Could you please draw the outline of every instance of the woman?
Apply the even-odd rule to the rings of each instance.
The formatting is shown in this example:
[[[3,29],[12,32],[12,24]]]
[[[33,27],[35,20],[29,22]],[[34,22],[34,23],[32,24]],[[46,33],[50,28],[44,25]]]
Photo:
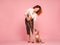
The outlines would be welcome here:
[[[31,31],[33,36],[34,23],[36,19],[36,17],[40,15],[41,11],[41,7],[38,5],[34,6],[33,8],[29,8],[25,13],[25,21],[27,33],[29,40],[28,42],[30,42],[30,36],[31,38],[30,34],[30,30]]]

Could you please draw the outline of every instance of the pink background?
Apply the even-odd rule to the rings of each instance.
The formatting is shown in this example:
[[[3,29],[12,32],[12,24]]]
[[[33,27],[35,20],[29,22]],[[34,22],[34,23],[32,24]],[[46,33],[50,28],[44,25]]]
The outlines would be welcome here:
[[[40,16],[38,18],[37,16],[36,24],[37,25],[35,25],[38,30],[40,31],[40,35],[43,40],[54,41],[60,41],[60,0],[0,0],[0,41],[17,41],[22,40],[20,41],[24,40],[22,41],[26,40],[26,36],[27,36],[26,34],[26,30],[25,26],[24,17],[25,10],[26,10],[31,7],[32,7],[37,4],[39,4],[42,8],[42,12]]]

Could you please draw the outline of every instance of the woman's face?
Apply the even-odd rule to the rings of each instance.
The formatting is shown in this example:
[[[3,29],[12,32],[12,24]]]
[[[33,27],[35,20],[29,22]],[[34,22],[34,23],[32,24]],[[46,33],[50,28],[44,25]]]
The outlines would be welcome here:
[[[36,13],[39,9],[40,8],[35,8],[34,10]]]

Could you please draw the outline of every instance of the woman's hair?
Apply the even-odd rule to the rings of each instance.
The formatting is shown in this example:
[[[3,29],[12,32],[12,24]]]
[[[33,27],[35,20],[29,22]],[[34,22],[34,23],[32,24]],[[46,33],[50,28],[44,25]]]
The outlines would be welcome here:
[[[38,15],[41,13],[41,6],[37,5],[33,7],[33,9],[38,8],[40,9],[36,12]]]

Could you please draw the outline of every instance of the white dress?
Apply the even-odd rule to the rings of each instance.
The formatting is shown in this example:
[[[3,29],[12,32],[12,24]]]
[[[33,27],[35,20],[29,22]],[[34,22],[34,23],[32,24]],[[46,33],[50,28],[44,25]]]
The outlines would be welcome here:
[[[29,16],[31,16],[34,20],[35,22],[36,20],[37,14],[35,13],[33,8],[29,8],[25,13],[25,15],[29,14]]]

